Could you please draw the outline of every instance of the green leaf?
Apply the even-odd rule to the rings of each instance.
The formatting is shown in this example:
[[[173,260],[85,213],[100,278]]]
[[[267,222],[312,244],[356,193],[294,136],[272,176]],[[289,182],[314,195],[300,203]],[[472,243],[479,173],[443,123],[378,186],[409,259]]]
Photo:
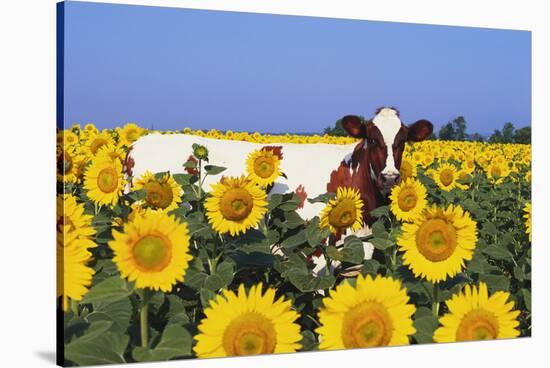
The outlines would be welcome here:
[[[306,235],[307,241],[311,247],[315,247],[320,244],[322,240],[325,236],[324,232],[321,231],[320,226],[320,220],[318,216],[316,216],[310,220],[306,227]]]
[[[185,168],[197,168],[198,163],[197,162],[192,160],[187,160],[182,166]]]
[[[232,263],[225,261],[217,265],[215,273],[207,277],[204,283],[204,287],[212,291],[216,291],[220,289],[224,288],[230,284],[233,279],[234,271],[234,267]]]
[[[184,279],[184,284],[192,289],[199,291],[203,286],[205,281],[208,276],[199,266],[200,264],[200,260],[196,259],[192,261],[190,266],[187,270]]]
[[[175,358],[191,356],[192,339],[190,333],[182,326],[175,324],[170,324],[165,329],[158,344],[152,349],[151,348],[139,347],[134,348],[132,352],[132,357],[139,362],[162,361],[170,360]]]
[[[364,261],[363,268],[363,273],[366,274],[370,274],[374,276],[378,274],[378,271],[380,267],[380,263],[376,260],[375,259],[372,259]]]
[[[392,246],[393,246],[393,242],[389,239],[379,238],[372,238],[374,239],[370,239],[369,242],[372,243],[375,248],[380,250],[384,250]]]
[[[343,260],[350,263],[355,264],[360,264],[363,262],[364,256],[363,242],[355,236],[351,235],[345,238],[344,242],[344,246],[342,250],[343,256]]]
[[[303,347],[299,350],[301,351],[309,351],[316,350],[317,344],[317,342],[314,333],[308,330],[304,330],[301,334],[302,334],[302,339],[300,343]]]
[[[497,235],[500,233],[494,223],[490,222],[484,222],[481,231],[479,232],[483,235]]]
[[[212,300],[216,295],[217,294],[213,291],[205,288],[203,289],[201,289],[199,293],[201,304],[204,307],[202,308],[207,308],[209,305],[210,300]]]
[[[297,213],[293,211],[288,211],[290,212],[285,212],[285,215],[284,226],[289,229],[294,229],[304,224],[304,220]]]
[[[172,175],[177,184],[178,184],[181,186],[187,185],[191,184],[191,181],[194,176],[193,176],[189,174],[183,174],[179,173],[181,174],[174,174]]]
[[[94,309],[86,318],[89,322],[94,323],[100,321],[109,321],[113,323],[113,328],[120,333],[124,333],[128,328],[133,311],[132,310],[132,305],[129,298],[125,298],[114,302],[94,303]]]
[[[277,207],[282,203],[283,199],[283,195],[278,193],[274,194],[272,194],[269,200],[268,205],[268,209],[271,210],[275,209]]]
[[[92,324],[85,334],[65,345],[64,351],[66,359],[78,365],[115,364],[126,363],[123,356],[129,341],[129,336],[111,330],[112,326],[112,322],[106,321],[99,321]]]
[[[119,276],[112,276],[93,286],[85,295],[81,302],[82,304],[91,303],[111,303],[127,297],[134,291],[133,285],[128,283]]]
[[[308,202],[313,203],[328,203],[334,196],[334,194],[330,193],[325,193],[318,196],[314,198],[308,198]]]
[[[307,242],[306,233],[305,229],[285,239],[281,244],[282,247],[288,249],[296,247],[306,242]]]
[[[527,289],[521,289],[521,293],[523,297],[524,303],[528,311],[531,312],[531,292]]]
[[[325,249],[327,253],[328,257],[332,258],[331,259],[339,261],[343,261],[344,257],[343,253],[338,250],[335,246],[327,246]]]
[[[178,296],[170,294],[166,296],[168,300],[169,305],[169,309],[166,315],[167,320],[169,324],[184,324],[189,322],[189,319],[185,309],[185,306],[182,300]]]
[[[384,223],[382,220],[377,220],[372,226],[372,233],[375,238],[387,239],[389,238],[389,234],[386,230]]]
[[[419,307],[416,312],[414,322],[413,324],[416,330],[414,337],[418,344],[429,343],[433,342],[433,332],[437,329],[438,325],[438,320],[427,307]]]
[[[389,206],[381,206],[369,212],[370,215],[377,218],[385,216],[389,216]]]
[[[513,256],[512,255],[507,249],[502,246],[492,244],[483,249],[482,252],[487,255],[496,260],[502,260],[511,261]]]
[[[490,292],[493,292],[501,290],[504,291],[508,291],[510,286],[510,281],[507,277],[502,275],[484,274],[480,274],[479,277],[480,281],[482,281],[486,283]]]
[[[299,197],[294,193],[290,193],[288,194],[284,194],[283,197],[283,202],[277,207],[280,209],[285,212],[290,211],[294,211],[297,209],[301,202],[301,198]]]
[[[330,288],[334,285],[335,279],[333,275],[320,276],[316,277],[312,276],[304,260],[298,254],[291,254],[288,259],[287,264],[288,269],[286,275],[291,283],[302,292],[309,292],[317,290]]]
[[[207,174],[210,175],[216,175],[226,170],[226,168],[224,167],[212,165],[205,165],[204,168]]]

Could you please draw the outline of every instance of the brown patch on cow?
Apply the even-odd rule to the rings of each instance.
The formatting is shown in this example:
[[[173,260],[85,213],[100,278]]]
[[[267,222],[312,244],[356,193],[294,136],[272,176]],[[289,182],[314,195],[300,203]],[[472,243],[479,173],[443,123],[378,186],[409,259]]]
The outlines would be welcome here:
[[[189,174],[195,176],[197,176],[199,172],[198,171],[196,167],[185,167],[185,171]],[[192,155],[190,155],[185,163],[192,162],[196,164],[198,163],[198,160]]]
[[[300,209],[304,207],[305,201],[307,198],[307,194],[303,185],[299,185],[296,189],[295,191],[296,195],[300,198],[300,202],[297,208]]]
[[[327,192],[333,193],[337,192],[338,187],[352,187],[352,178],[351,171],[349,166],[342,162],[338,168],[338,169],[332,171],[330,175],[330,180],[327,186]]]
[[[265,146],[261,149],[264,151],[270,151],[280,159],[278,160],[282,160],[283,159],[282,146]]]
[[[375,112],[374,116],[378,115],[383,109],[388,108],[394,111],[398,117],[400,117],[400,113],[398,109],[397,108],[393,106],[390,107],[384,106],[377,108]]]
[[[128,151],[125,159],[123,165],[123,172],[129,177],[133,177],[133,169],[135,165],[135,161],[134,160],[130,155],[131,151],[132,151],[132,147],[130,147]]]

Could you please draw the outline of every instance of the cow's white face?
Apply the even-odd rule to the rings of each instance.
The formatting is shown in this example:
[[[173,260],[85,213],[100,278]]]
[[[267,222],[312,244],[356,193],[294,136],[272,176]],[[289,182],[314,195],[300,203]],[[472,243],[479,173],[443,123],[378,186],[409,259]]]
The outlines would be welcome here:
[[[402,127],[402,123],[395,109],[388,108],[384,108],[373,118],[372,123],[379,129],[384,144],[383,148],[385,156],[386,156],[385,165],[380,174],[387,185],[392,186],[395,182],[399,180],[400,173],[396,165],[396,161],[394,157],[394,150],[392,149],[396,140],[397,135]]]
[[[421,141],[428,137],[433,131],[433,126],[428,120],[420,120],[408,127],[401,122],[398,111],[394,108],[385,107],[377,110],[374,118],[364,123],[357,116],[351,115],[345,116],[342,120],[343,127],[351,136],[364,139],[363,151],[367,153],[363,155],[361,164],[369,165],[368,174],[379,189],[385,192],[400,181],[400,167],[406,141]]]

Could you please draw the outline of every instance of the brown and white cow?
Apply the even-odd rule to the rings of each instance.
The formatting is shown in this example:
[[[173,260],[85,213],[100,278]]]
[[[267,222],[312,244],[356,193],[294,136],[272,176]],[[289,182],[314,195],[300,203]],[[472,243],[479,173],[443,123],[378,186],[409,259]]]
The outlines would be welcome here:
[[[282,143],[276,145],[281,147],[284,158],[281,163],[281,170],[285,175],[276,180],[269,194],[295,192],[304,200],[303,206],[297,212],[305,219],[310,219],[319,214],[325,205],[321,203],[310,203],[306,198],[314,198],[329,191],[335,193],[338,186],[350,186],[358,189],[365,204],[363,211],[365,226],[355,234],[359,236],[369,235],[372,219],[368,212],[385,203],[390,188],[399,181],[399,172],[405,141],[421,141],[430,135],[433,128],[431,123],[425,120],[420,120],[408,127],[401,122],[397,109],[384,107],[377,110],[375,116],[365,124],[356,116],[347,116],[343,118],[343,126],[350,136],[360,139],[359,143],[345,145],[325,144],[304,144]],[[239,176],[246,172],[246,160],[249,153],[265,146],[257,143],[215,139],[183,134],[150,134],[137,140],[134,144],[128,158],[133,164],[132,173],[134,178],[139,178],[145,171],[158,172],[184,173],[186,169],[182,166],[192,152],[192,145],[196,143],[208,147],[210,164],[226,167],[225,176]],[[372,255],[373,248],[371,244],[364,243],[365,256],[368,260]],[[207,176],[204,185],[208,188],[220,178],[214,176]],[[324,267],[322,259],[317,259],[315,273]]]
[[[332,171],[327,188],[327,192],[336,192],[336,188],[340,186],[357,188],[360,192],[364,205],[363,214],[364,222],[368,225],[372,224],[373,219],[368,213],[374,209],[386,203],[388,194],[392,186],[400,182],[400,167],[406,141],[418,142],[426,139],[433,132],[433,124],[426,120],[420,120],[409,126],[404,125],[401,120],[397,109],[384,107],[377,110],[374,118],[364,123],[356,116],[351,115],[345,116],[342,120],[343,127],[350,136],[362,139],[354,148],[352,154],[342,161],[337,169]]]

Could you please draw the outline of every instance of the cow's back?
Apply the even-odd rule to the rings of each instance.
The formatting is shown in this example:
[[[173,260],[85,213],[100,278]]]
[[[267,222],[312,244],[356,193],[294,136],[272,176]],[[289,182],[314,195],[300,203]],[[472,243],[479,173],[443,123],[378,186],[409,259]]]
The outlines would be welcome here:
[[[226,167],[222,175],[229,176],[239,176],[246,173],[246,160],[250,152],[268,145],[264,144],[227,140],[221,140],[185,134],[152,134],[139,138],[133,145],[130,155],[134,162],[132,173],[134,178],[139,178],[146,170],[154,173],[169,171],[174,174],[186,172],[183,166],[193,151],[192,145],[196,143],[207,147],[209,154],[209,164]],[[288,178],[280,177],[275,183],[271,193],[281,193],[294,192],[301,184],[310,199],[320,194],[325,193],[330,174],[348,154],[352,152],[355,145],[315,144],[270,143],[270,145],[282,147],[283,159],[281,165],[281,170]],[[319,214],[324,204],[311,204],[306,201],[303,208],[299,210],[300,215],[307,219]],[[219,180],[219,176],[208,176],[205,181],[206,189]]]

